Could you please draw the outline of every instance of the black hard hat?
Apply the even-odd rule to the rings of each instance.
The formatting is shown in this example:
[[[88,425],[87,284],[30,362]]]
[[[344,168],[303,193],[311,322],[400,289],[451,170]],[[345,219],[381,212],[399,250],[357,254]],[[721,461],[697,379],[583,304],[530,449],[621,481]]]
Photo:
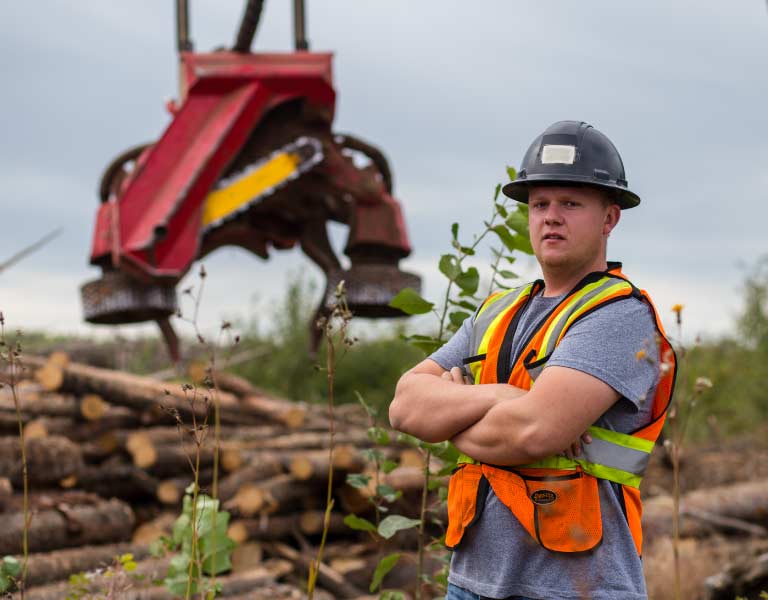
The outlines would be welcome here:
[[[528,202],[529,187],[533,185],[589,185],[610,191],[615,202],[623,209],[635,207],[640,203],[640,198],[628,189],[623,163],[615,146],[605,135],[585,122],[573,121],[559,121],[547,128],[531,145],[525,155],[517,178],[503,187],[504,195],[524,203]]]

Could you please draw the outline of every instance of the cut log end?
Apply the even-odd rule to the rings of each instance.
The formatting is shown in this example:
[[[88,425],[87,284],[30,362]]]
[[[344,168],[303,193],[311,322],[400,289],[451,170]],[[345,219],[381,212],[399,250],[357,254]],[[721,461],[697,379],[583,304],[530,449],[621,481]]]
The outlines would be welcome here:
[[[221,465],[226,472],[233,472],[241,468],[244,462],[244,459],[241,451],[236,448],[228,448],[222,450],[220,456]]]
[[[178,486],[175,481],[163,481],[158,484],[156,495],[157,495],[158,500],[164,504],[169,505],[177,505],[181,500],[182,494]]]
[[[291,460],[289,468],[290,473],[296,478],[300,480],[306,480],[312,477],[314,470],[312,461],[308,456],[299,454],[293,457]]]
[[[24,436],[26,440],[44,438],[48,436],[48,430],[43,420],[35,420],[28,423],[24,426]]]
[[[69,489],[74,488],[78,482],[78,478],[76,474],[72,474],[60,480],[59,484],[62,488]]]
[[[248,533],[248,529],[244,523],[239,521],[233,521],[229,526],[227,532],[228,537],[238,544],[239,546],[248,540],[249,535]]]
[[[151,439],[146,433],[140,431],[138,432],[132,432],[128,437],[126,441],[126,448],[131,455],[134,465],[140,468],[148,468],[155,464],[157,460],[157,451]]]
[[[55,391],[61,388],[64,380],[64,375],[63,368],[53,363],[49,362],[35,372],[35,379],[45,391]]]
[[[47,364],[56,366],[61,369],[65,369],[70,363],[69,356],[66,352],[62,351],[54,351],[49,355]]]
[[[106,412],[109,406],[98,394],[85,394],[81,400],[80,405],[80,413],[87,421],[96,421],[102,418]]]
[[[268,500],[267,496],[264,492],[258,485],[251,483],[243,484],[230,502],[244,516],[252,516],[256,514],[266,506]]]

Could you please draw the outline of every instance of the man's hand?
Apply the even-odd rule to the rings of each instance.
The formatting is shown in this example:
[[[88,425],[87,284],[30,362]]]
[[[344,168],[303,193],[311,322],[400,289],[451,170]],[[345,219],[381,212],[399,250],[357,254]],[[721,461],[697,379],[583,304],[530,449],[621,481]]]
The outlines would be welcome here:
[[[463,371],[458,367],[453,367],[450,371],[446,371],[442,374],[441,378],[459,384],[471,384],[471,380],[467,376],[463,375]]]
[[[587,443],[588,444],[592,442],[592,438],[590,434],[585,431],[580,437],[561,453],[571,460],[581,455],[582,451],[582,443]]]

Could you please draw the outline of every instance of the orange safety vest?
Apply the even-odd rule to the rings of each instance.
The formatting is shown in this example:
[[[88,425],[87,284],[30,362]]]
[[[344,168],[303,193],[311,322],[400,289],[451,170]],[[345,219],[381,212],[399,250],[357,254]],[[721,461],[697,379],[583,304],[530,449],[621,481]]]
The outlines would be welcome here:
[[[511,359],[511,348],[518,322],[530,300],[544,287],[541,280],[489,296],[475,317],[470,342],[472,355],[463,361],[470,367],[475,384],[491,384],[503,381],[523,389],[530,389],[557,345],[576,321],[606,304],[634,297],[648,304],[655,318],[660,361],[660,377],[653,400],[650,424],[628,434],[593,426],[588,429],[594,441],[585,445],[581,457],[572,460],[558,454],[530,464],[508,467],[480,463],[464,455],[449,482],[448,503],[449,522],[445,542],[450,549],[460,544],[465,529],[479,519],[489,487],[535,540],[550,551],[570,553],[590,551],[602,541],[602,524],[597,479],[605,479],[620,484],[625,515],[638,553],[642,551],[640,482],[655,442],[661,432],[673,391],[676,371],[676,359],[653,304],[646,292],[636,288],[621,274],[621,263],[609,263],[607,271],[589,274],[540,322],[517,356]]]

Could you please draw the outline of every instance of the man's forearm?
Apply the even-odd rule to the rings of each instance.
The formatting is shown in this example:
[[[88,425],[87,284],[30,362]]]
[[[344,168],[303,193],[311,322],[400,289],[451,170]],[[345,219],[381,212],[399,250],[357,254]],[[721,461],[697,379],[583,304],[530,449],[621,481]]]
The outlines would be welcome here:
[[[390,407],[390,421],[394,428],[429,442],[443,441],[451,438],[480,420],[496,404],[506,398],[512,398],[524,391],[509,385],[460,385],[436,374],[411,372],[405,375],[398,383],[394,399]]]
[[[479,461],[501,465],[518,465],[532,462],[540,457],[532,445],[531,439],[535,424],[524,415],[508,405],[497,404],[480,419],[453,437],[451,441],[461,452]]]

